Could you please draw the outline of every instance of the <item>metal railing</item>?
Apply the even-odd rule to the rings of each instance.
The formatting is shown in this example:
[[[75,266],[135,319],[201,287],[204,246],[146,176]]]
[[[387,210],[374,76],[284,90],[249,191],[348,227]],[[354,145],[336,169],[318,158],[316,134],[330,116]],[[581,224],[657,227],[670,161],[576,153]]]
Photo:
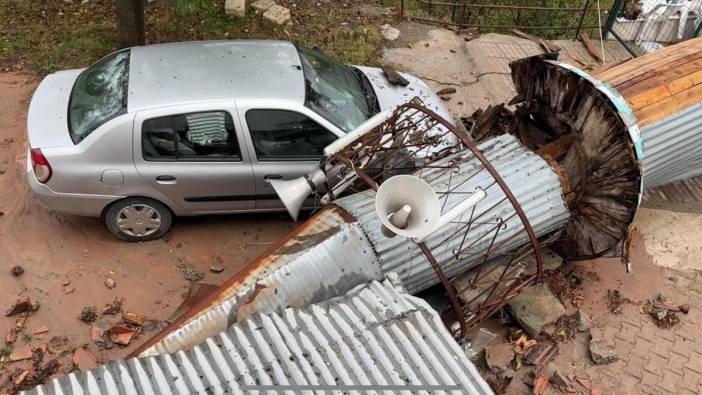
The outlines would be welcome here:
[[[519,1],[503,0],[400,0],[400,15],[419,21],[455,26],[461,29],[473,29],[478,34],[494,32],[510,34],[514,28],[548,39],[577,37],[582,30],[590,31],[595,37],[599,29],[599,21],[606,19],[607,9],[598,9],[591,0],[575,1],[562,1],[553,6],[549,0],[523,0]]]
[[[646,1],[642,2],[627,0],[616,0],[613,5],[608,17],[605,28],[608,37],[616,39],[635,57],[651,52],[659,48],[702,35],[702,9],[691,8],[692,2],[674,0],[669,3],[656,4]]]

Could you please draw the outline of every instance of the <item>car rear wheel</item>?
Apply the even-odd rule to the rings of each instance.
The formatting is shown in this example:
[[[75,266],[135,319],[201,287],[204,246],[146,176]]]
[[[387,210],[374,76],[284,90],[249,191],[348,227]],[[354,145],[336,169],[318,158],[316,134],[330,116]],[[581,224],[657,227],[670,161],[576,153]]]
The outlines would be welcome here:
[[[171,225],[173,216],[170,210],[166,206],[159,202],[148,198],[128,198],[119,201],[111,205],[106,212],[104,218],[107,228],[116,236],[121,239],[132,242],[153,240],[159,238],[168,231]]]

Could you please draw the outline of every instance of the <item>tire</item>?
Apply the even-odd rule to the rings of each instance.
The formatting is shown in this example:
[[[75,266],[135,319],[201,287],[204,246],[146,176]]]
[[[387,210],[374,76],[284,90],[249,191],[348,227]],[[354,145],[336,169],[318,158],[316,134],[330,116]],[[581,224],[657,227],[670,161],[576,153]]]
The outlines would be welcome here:
[[[164,235],[169,229],[172,223],[173,215],[167,206],[153,199],[135,197],[131,197],[113,203],[105,212],[104,219],[106,226],[110,232],[120,239],[131,242],[146,241],[157,239]]]

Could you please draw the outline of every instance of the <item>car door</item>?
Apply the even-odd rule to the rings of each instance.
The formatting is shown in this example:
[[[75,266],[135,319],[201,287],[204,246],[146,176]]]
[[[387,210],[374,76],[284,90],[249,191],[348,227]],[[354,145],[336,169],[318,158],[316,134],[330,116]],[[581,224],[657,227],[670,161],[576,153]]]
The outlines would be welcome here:
[[[319,121],[300,111],[286,109],[254,108],[240,109],[240,116],[247,132],[246,136],[248,145],[251,149],[252,162],[257,195],[256,210],[271,210],[284,209],[284,206],[269,183],[269,179],[280,179],[289,180],[305,175],[318,168],[324,147],[339,138],[338,132],[333,133]],[[312,197],[305,205],[309,207],[315,204]]]
[[[139,112],[134,120],[133,145],[134,159],[137,170],[144,180],[162,194],[191,213],[237,212],[255,210],[255,188],[252,167],[234,103],[218,103],[183,106]]]

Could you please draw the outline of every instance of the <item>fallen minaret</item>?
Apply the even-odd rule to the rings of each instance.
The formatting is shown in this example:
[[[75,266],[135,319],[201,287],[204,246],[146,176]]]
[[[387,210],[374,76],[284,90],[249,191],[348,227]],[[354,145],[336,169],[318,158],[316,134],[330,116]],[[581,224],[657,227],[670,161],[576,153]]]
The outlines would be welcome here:
[[[442,283],[452,302],[455,319],[464,335],[468,323],[477,321],[499,308],[522,288],[534,282],[543,273],[542,244],[577,243],[577,234],[564,235],[562,231],[574,218],[587,214],[570,208],[572,200],[582,197],[572,187],[559,164],[530,149],[511,135],[503,135],[488,139],[476,146],[465,134],[418,103],[410,102],[391,113],[379,114],[351,134],[329,147],[321,164],[326,180],[322,201],[329,201],[315,215],[225,283],[215,294],[207,298],[137,350],[134,355],[146,356],[189,349],[206,338],[257,312],[269,313],[289,307],[300,307],[340,295],[359,284],[382,277],[384,273],[396,272],[412,294]],[[442,217],[474,193],[484,193],[484,197],[469,209],[452,218],[419,242],[400,236],[389,238],[384,235],[375,207],[375,192],[380,184],[398,174],[410,174],[428,184],[439,197]],[[634,188],[624,214],[617,213],[623,224],[612,228],[612,236],[596,247],[610,250],[624,240],[638,203],[638,190]],[[635,150],[618,151],[622,164],[629,165],[626,175],[634,186],[640,185],[640,175]],[[472,275],[469,286],[475,288],[483,278],[493,279],[469,300],[460,298],[455,279]],[[623,148],[634,147],[622,122],[619,142]],[[623,198],[610,192],[611,198],[593,202],[595,208]],[[601,174],[602,178],[623,176],[619,167]],[[319,181],[313,173],[308,181]],[[609,192],[605,182],[603,192]]]

